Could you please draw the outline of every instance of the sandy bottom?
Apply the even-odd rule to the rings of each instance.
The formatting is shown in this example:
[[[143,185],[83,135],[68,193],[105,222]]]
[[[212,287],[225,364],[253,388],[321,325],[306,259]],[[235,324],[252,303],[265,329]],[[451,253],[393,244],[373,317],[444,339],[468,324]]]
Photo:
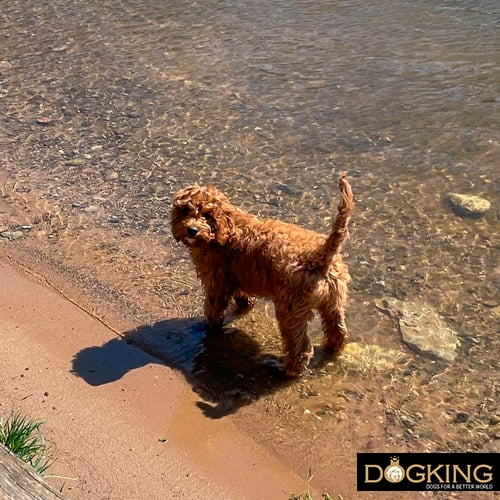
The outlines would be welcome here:
[[[84,358],[75,373],[75,357],[90,346],[102,346],[116,338],[116,334],[77,305],[3,258],[0,262],[0,332],[2,339],[0,374],[0,414],[5,415],[18,408],[28,417],[45,420],[42,428],[49,447],[49,455],[56,459],[46,480],[70,499],[196,498],[281,499],[292,493],[305,491],[305,481],[237,428],[230,418],[216,420],[207,418],[196,406],[197,396],[179,374],[154,358],[118,339],[112,351],[100,359]]]

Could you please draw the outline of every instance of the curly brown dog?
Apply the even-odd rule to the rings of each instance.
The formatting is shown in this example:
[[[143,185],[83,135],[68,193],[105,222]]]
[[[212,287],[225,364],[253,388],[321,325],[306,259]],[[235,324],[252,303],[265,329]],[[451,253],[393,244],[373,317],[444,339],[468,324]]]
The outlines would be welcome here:
[[[344,308],[347,297],[347,285],[350,280],[347,267],[342,261],[341,248],[348,235],[347,226],[354,207],[353,194],[345,173],[340,175],[339,186],[342,197],[338,207],[338,213],[329,235],[325,236],[282,221],[259,218],[234,206],[227,197],[213,187],[191,186],[180,190],[173,199],[171,226],[174,238],[187,246],[205,290],[204,313],[211,328],[221,328],[229,304],[233,300],[238,312],[245,312],[253,307],[256,297],[263,297],[274,301],[276,315],[280,328],[285,355],[285,373],[291,377],[299,376],[308,364],[313,354],[311,339],[307,333],[307,323],[313,316],[313,309],[320,312],[325,338],[325,349],[332,351],[339,350],[346,341],[348,334],[344,319]]]

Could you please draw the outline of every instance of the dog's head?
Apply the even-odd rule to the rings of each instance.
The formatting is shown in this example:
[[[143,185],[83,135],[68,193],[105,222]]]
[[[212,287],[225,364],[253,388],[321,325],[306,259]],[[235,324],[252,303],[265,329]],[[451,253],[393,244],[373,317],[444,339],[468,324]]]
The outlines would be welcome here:
[[[171,225],[172,233],[175,239],[190,247],[213,244],[224,245],[229,239],[233,229],[231,214],[232,206],[227,197],[211,186],[189,186],[177,192],[172,202]]]

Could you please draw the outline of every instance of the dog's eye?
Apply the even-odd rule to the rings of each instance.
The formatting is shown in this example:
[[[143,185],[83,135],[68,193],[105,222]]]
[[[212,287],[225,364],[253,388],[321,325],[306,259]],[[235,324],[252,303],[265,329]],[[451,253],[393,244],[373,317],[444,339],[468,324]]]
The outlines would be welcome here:
[[[205,219],[208,223],[209,222],[214,220],[214,218],[211,212],[206,212],[202,214],[202,215]]]

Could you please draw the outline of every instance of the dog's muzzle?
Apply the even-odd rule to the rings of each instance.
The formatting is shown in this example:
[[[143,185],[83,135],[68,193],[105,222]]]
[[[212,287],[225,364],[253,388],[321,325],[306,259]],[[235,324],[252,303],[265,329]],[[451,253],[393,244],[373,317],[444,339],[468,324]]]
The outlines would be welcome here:
[[[188,226],[187,229],[187,234],[189,238],[195,238],[199,232],[197,227],[192,226]]]

